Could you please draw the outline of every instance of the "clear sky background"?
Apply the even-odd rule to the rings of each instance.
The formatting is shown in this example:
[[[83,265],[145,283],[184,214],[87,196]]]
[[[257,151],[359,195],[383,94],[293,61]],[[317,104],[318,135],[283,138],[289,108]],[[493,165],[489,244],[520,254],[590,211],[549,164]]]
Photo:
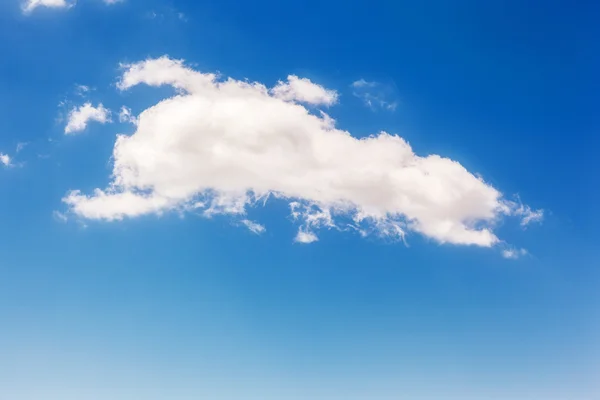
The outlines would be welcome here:
[[[262,0],[251,1],[129,0],[108,4],[101,0],[44,0],[34,8],[16,0],[0,1],[0,151],[2,155],[0,217],[0,399],[13,400],[278,400],[282,399],[349,400],[600,400],[600,247],[599,177],[600,124],[600,3],[593,1],[307,1],[296,3]],[[285,197],[247,207],[245,216],[205,214],[177,209],[108,221],[85,215],[62,201],[72,189],[87,195],[111,185],[116,135],[138,135],[144,126],[118,120],[120,108],[127,105],[134,116],[176,93],[171,88],[139,86],[122,92],[116,85],[129,64],[164,56],[184,60],[189,69],[263,84],[269,89],[294,74],[337,93],[335,105],[319,107],[357,139],[384,131],[404,137],[418,156],[437,154],[456,161],[510,199],[543,211],[543,220],[522,226],[518,215],[494,217],[493,230],[501,242],[486,246],[446,243],[405,225],[405,241],[320,226],[315,243],[298,243],[297,231],[308,227],[291,217]],[[111,110],[106,121],[92,121],[74,134],[64,133],[72,113],[87,102]],[[257,235],[242,224],[248,219],[267,229]]]

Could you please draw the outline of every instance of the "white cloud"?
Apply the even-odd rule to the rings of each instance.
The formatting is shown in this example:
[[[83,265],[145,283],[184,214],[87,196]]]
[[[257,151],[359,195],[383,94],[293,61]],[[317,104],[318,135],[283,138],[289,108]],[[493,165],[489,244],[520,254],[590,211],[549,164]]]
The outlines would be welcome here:
[[[506,203],[512,210],[512,215],[516,216],[521,217],[521,226],[526,227],[532,223],[541,223],[544,218],[544,210],[533,210],[530,206],[522,204],[521,199],[517,196],[515,201],[506,201]]]
[[[259,235],[265,232],[266,228],[262,225],[253,221],[247,220],[249,219],[245,219],[240,222],[245,226],[252,232]]]
[[[377,86],[377,83],[375,82],[369,82],[362,78],[361,79],[354,82],[353,82],[351,86],[355,88],[368,88]]]
[[[394,96],[392,88],[377,82],[361,79],[352,83],[351,86],[353,89],[353,95],[361,99],[367,107],[373,110],[382,109],[390,111],[394,111],[397,106],[397,102],[389,99],[389,98]]]
[[[135,134],[129,136],[119,135],[114,146],[112,184],[105,190],[98,189],[90,196],[74,190],[63,199],[73,212],[84,218],[113,220],[172,210],[204,209],[205,215],[224,214],[244,216],[247,208],[272,196],[289,201],[292,217],[301,225],[296,240],[304,243],[318,240],[314,231],[321,228],[358,231],[362,235],[372,234],[401,240],[407,232],[417,232],[438,242],[489,247],[500,242],[493,231],[495,223],[504,216],[520,215],[518,204],[505,200],[500,192],[457,162],[437,155],[418,156],[403,138],[383,132],[367,138],[357,139],[348,132],[335,128],[335,121],[323,113],[315,114],[294,100],[311,98],[314,105],[318,96],[281,96],[287,91],[269,90],[265,85],[232,79],[220,80],[213,74],[199,72],[185,66],[182,61],[162,57],[126,66],[118,86],[123,91],[141,83],[152,86],[170,85],[178,90],[177,94],[139,113]],[[322,88],[322,93],[335,93]]]
[[[137,124],[137,119],[132,113],[131,109],[125,106],[122,106],[120,111],[119,114],[119,122],[124,123],[128,123]]]
[[[68,218],[64,213],[57,211],[53,211],[53,213],[52,214],[55,219],[56,220],[60,222],[64,223],[68,222]]]
[[[82,85],[78,84],[76,85],[75,86],[75,93],[78,95],[83,97],[92,90],[92,88],[86,85]]]
[[[23,149],[29,145],[29,142],[18,142],[16,146],[16,152],[18,153],[22,151]]]
[[[309,203],[301,203],[297,201],[293,201],[289,204],[292,218],[296,221],[300,221],[302,225],[300,227],[297,235],[295,241],[303,243],[310,243],[318,240],[317,236],[311,231],[313,230],[323,228],[336,228],[336,226],[330,210],[318,208],[319,207]]]
[[[34,10],[39,7],[56,8],[68,9],[76,5],[77,0],[25,0],[22,4],[22,9],[25,14],[29,14]],[[120,3],[126,0],[103,0],[104,4],[110,5]],[[83,88],[90,89],[82,85],[79,89],[85,89]]]
[[[11,166],[12,164],[12,160],[10,156],[8,154],[0,153],[0,163],[7,167]]]
[[[544,210],[533,210],[528,206],[521,206],[520,210],[518,215],[522,215],[521,225],[524,227],[529,225],[530,223],[541,222],[544,217]]]
[[[523,249],[506,249],[502,251],[502,256],[507,259],[512,259],[514,260],[529,254],[527,250]]]
[[[34,10],[39,7],[56,8],[62,8],[66,9],[70,8],[75,5],[75,0],[71,1],[63,0],[26,0],[22,5],[23,12],[27,14],[32,12]]]
[[[89,219],[120,220],[127,216],[134,217],[152,213],[160,214],[163,210],[168,209],[176,204],[163,197],[148,195],[141,193],[133,193],[130,191],[117,192],[111,191],[107,192],[97,189],[95,189],[93,196],[86,196],[77,191],[70,192],[63,200],[74,208],[76,213]]]
[[[329,106],[335,104],[338,98],[337,92],[333,90],[326,90],[323,86],[316,84],[305,78],[299,78],[294,75],[289,75],[286,82],[279,81],[275,87],[271,89],[271,92],[274,97],[286,101],[296,101],[314,105],[324,105]]]
[[[309,244],[318,241],[318,237],[312,232],[309,231],[299,230],[294,240],[294,241],[298,243]]]
[[[86,103],[82,106],[73,108],[69,114],[67,124],[64,131],[67,134],[71,134],[80,132],[86,129],[88,122],[95,121],[104,124],[111,121],[110,118],[110,111],[105,108],[100,104],[96,108],[90,103]]]

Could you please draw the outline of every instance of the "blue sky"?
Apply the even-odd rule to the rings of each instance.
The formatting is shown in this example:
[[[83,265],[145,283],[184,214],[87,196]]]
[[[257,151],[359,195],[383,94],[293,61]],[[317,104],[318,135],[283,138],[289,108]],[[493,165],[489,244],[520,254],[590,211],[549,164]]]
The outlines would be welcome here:
[[[600,392],[599,255],[598,210],[600,54],[599,3],[554,1],[305,2],[293,5],[280,2],[126,0],[109,4],[102,0],[22,2],[7,0],[0,3],[0,179],[4,194],[0,200],[0,399],[22,400],[241,399],[319,399],[595,400]]]

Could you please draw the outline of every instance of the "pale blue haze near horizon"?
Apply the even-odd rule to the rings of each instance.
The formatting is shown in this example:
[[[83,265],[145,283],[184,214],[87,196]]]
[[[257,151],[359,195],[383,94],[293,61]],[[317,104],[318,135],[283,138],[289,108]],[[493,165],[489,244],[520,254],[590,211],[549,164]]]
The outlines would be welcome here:
[[[0,400],[337,400],[600,400],[600,211],[600,77],[600,3],[592,1],[312,1],[296,3],[274,1],[126,0],[107,5],[104,0],[80,0],[71,7],[38,7],[26,13],[20,0],[1,0],[0,11],[0,153],[11,157],[0,164],[0,345]],[[284,198],[249,207],[247,217],[267,228],[257,236],[231,215],[204,216],[197,212],[168,212],[104,221],[73,215],[62,199],[75,188],[87,194],[110,185],[116,135],[133,135],[136,125],[119,121],[119,109],[125,104],[136,114],[173,95],[172,88],[135,87],[123,92],[117,88],[123,65],[164,56],[183,60],[191,69],[273,86],[293,74],[338,92],[337,104],[324,108],[338,126],[360,139],[383,131],[403,137],[420,157],[435,154],[455,160],[505,195],[544,212],[543,220],[522,227],[517,217],[500,217],[493,228],[500,241],[490,247],[444,243],[409,228],[403,241],[332,228],[318,229],[316,243],[295,243],[298,227]],[[79,134],[64,134],[69,110],[88,102],[111,109],[111,122],[90,121]]]

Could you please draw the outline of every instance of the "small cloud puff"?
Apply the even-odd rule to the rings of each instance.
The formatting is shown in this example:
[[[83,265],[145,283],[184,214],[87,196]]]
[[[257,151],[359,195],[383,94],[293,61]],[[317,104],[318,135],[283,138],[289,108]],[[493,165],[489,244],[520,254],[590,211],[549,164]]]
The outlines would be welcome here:
[[[274,97],[286,101],[296,101],[313,105],[323,105],[330,106],[336,103],[338,98],[338,95],[336,91],[326,89],[322,86],[314,83],[310,80],[306,78],[300,78],[294,75],[289,75],[286,82],[279,81],[277,85],[271,89],[271,92]]]
[[[318,238],[313,232],[300,230],[297,234],[294,240],[295,242],[305,244],[309,244],[318,241]]]
[[[12,165],[12,160],[11,158],[8,154],[0,153],[0,163],[6,167],[8,167]]]
[[[392,87],[373,81],[367,81],[361,78],[362,79],[356,81],[351,84],[353,91],[353,95],[361,99],[367,107],[374,111],[380,109],[391,111],[395,110],[397,106],[397,102],[389,99],[389,98],[394,96],[394,91]]]
[[[21,153],[25,147],[29,146],[29,142],[18,142],[13,156],[4,152],[0,152],[0,165],[12,168],[17,167],[21,167],[25,164],[22,162],[15,162],[15,158],[18,158],[19,153]]]
[[[16,148],[16,152],[19,153],[29,145],[29,142],[18,142]]]
[[[91,90],[92,92],[92,88],[86,85],[77,84],[76,86],[75,84],[75,94],[80,95],[78,96],[85,97]]]
[[[525,249],[506,249],[502,251],[502,256],[507,259],[515,260],[521,258],[519,257],[525,256],[529,254],[527,250]]]
[[[259,235],[265,232],[266,228],[262,225],[247,219],[243,219],[245,220],[240,221],[242,225],[246,226],[250,231],[254,233]]]
[[[521,221],[520,225],[524,228],[533,223],[542,223],[545,214],[543,209],[533,210],[530,206],[522,204],[519,196],[516,196],[516,201],[506,201],[507,205],[512,209],[512,215],[520,217]]]
[[[101,103],[96,107],[95,107],[89,102],[79,107],[74,107],[70,112],[68,116],[68,121],[64,130],[65,134],[72,134],[84,131],[90,121],[94,121],[103,124],[111,122],[110,115],[110,111],[104,107]]]
[[[137,124],[137,118],[132,114],[132,110],[126,106],[122,106],[120,111],[119,114],[119,122],[124,123],[131,123],[135,125]]]

